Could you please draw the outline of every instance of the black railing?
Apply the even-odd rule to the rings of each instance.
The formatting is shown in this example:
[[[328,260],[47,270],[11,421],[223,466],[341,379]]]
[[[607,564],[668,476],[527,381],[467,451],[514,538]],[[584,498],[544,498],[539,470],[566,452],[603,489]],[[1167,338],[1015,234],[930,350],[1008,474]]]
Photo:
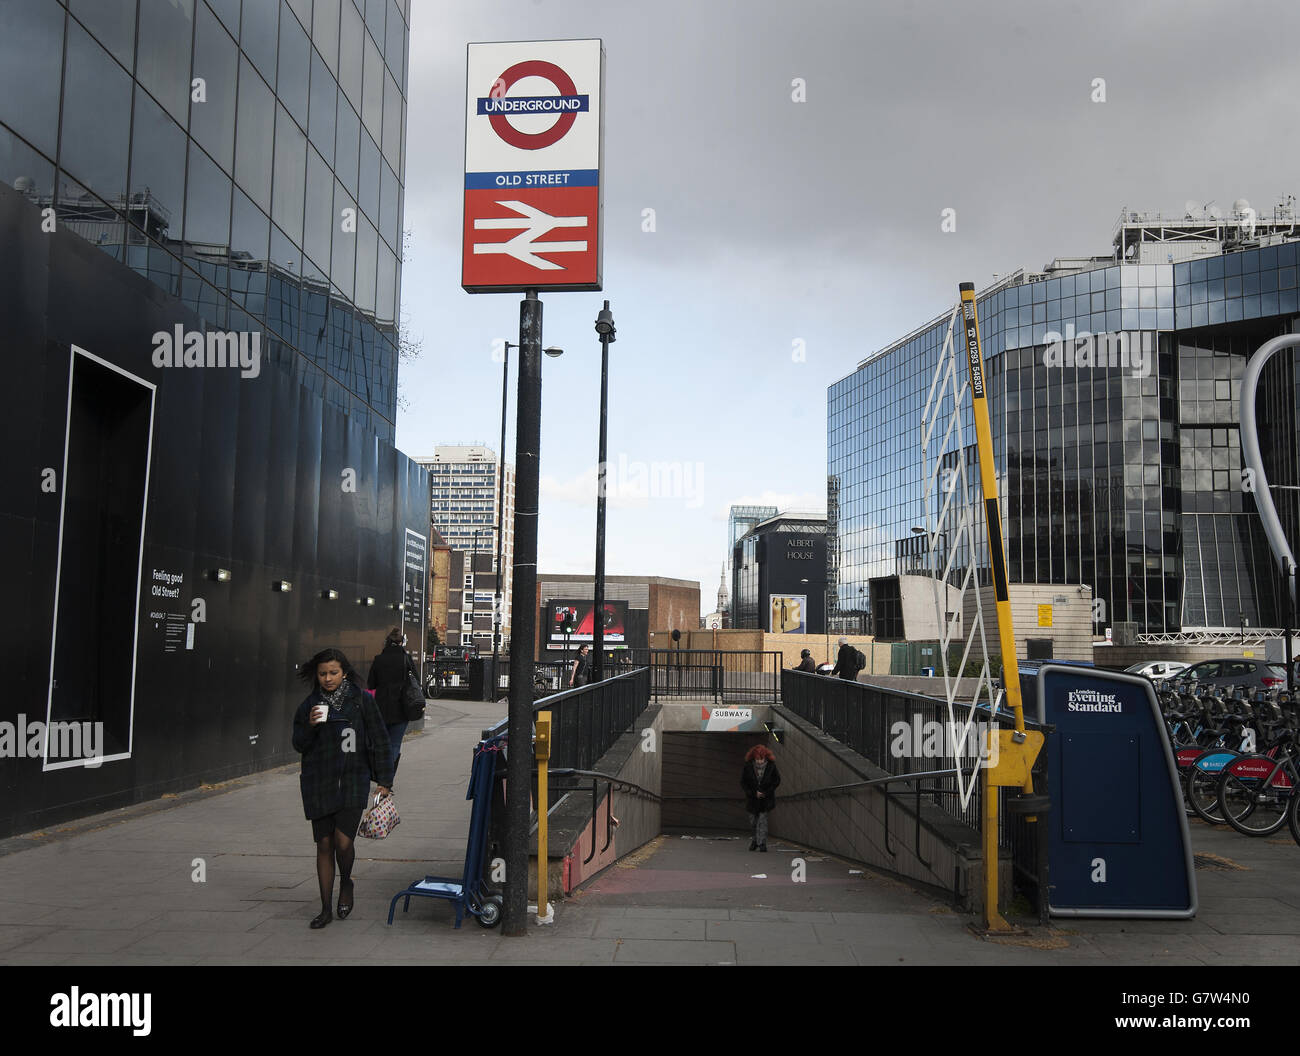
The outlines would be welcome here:
[[[707,697],[719,702],[778,703],[782,654],[778,652],[669,649],[628,650],[632,664],[649,667],[651,693],[656,700],[662,697]]]
[[[649,703],[649,670],[642,668],[604,681],[542,697],[533,704],[534,713],[544,710],[551,711],[551,748],[550,763],[551,767],[590,770],[622,734],[626,732]],[[508,729],[508,719],[503,719],[483,735],[496,735]]]
[[[944,700],[913,693],[820,675],[787,670],[781,672],[783,706],[893,776],[925,770],[949,772],[937,778],[929,796],[937,807],[979,834],[983,807],[979,770],[982,728],[977,724],[964,744],[955,744],[961,733],[949,734],[948,706]],[[1019,790],[999,788],[999,845],[1011,851],[1018,888],[1033,896],[1042,914],[1047,900],[1039,895],[1045,880],[1046,803],[1038,822],[1028,822],[1024,811],[1012,811]],[[991,717],[987,705],[976,709],[975,722],[1011,729],[1014,721],[1011,713],[1002,709]],[[1047,745],[1038,755],[1033,774],[1036,793],[1046,788]],[[962,727],[971,716],[971,704],[953,704],[953,720]],[[1025,726],[1049,734],[1051,728],[1026,719]],[[959,789],[973,787],[964,807]]]

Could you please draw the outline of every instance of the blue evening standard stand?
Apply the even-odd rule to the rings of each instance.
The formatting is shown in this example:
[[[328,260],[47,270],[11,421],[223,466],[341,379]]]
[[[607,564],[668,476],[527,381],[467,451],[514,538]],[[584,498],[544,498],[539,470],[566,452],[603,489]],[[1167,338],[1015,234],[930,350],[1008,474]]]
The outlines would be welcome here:
[[[1197,891],[1189,834],[1177,768],[1153,686],[1140,676],[1047,662],[1028,675],[1036,691],[1026,702],[1036,701],[1039,720],[1055,727],[1048,739],[1049,849],[1049,912],[1056,917],[1159,918],[1189,919],[1197,912]]]

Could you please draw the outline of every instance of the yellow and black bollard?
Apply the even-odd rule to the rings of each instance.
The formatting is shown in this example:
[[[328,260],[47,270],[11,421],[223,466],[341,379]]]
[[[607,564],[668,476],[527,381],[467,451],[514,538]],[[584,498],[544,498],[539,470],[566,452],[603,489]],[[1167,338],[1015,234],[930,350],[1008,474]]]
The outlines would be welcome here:
[[[987,759],[997,759],[996,765],[984,767],[981,778],[984,801],[982,840],[985,877],[984,928],[990,933],[1016,930],[1000,915],[998,901],[998,787],[1021,787],[1026,794],[1033,793],[1031,770],[1044,741],[1041,732],[1026,733],[1006,568],[1006,554],[1002,536],[987,395],[973,283],[963,282],[959,287],[965,335],[965,349],[969,373],[981,485],[984,505],[1006,698],[1014,714],[1015,730],[999,731],[990,723],[989,739],[997,738],[997,744],[986,744]]]

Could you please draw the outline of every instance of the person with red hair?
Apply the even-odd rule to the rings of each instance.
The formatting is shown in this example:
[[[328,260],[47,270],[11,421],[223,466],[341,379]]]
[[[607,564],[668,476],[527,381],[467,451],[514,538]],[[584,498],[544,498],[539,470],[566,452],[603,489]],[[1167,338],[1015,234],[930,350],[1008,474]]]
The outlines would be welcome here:
[[[755,745],[747,752],[741,779],[741,785],[745,792],[752,833],[749,851],[767,852],[768,813],[773,809],[775,801],[775,791],[781,780],[773,754],[765,745]]]

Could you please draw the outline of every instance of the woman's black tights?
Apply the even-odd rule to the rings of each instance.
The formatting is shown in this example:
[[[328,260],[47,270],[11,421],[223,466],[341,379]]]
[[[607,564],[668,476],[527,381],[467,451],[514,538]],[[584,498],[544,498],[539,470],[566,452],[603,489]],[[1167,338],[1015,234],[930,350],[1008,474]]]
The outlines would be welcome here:
[[[327,910],[331,909],[336,861],[340,877],[340,889],[351,881],[351,874],[355,858],[354,841],[341,831],[337,829],[330,835],[317,841],[317,870],[322,909]]]

